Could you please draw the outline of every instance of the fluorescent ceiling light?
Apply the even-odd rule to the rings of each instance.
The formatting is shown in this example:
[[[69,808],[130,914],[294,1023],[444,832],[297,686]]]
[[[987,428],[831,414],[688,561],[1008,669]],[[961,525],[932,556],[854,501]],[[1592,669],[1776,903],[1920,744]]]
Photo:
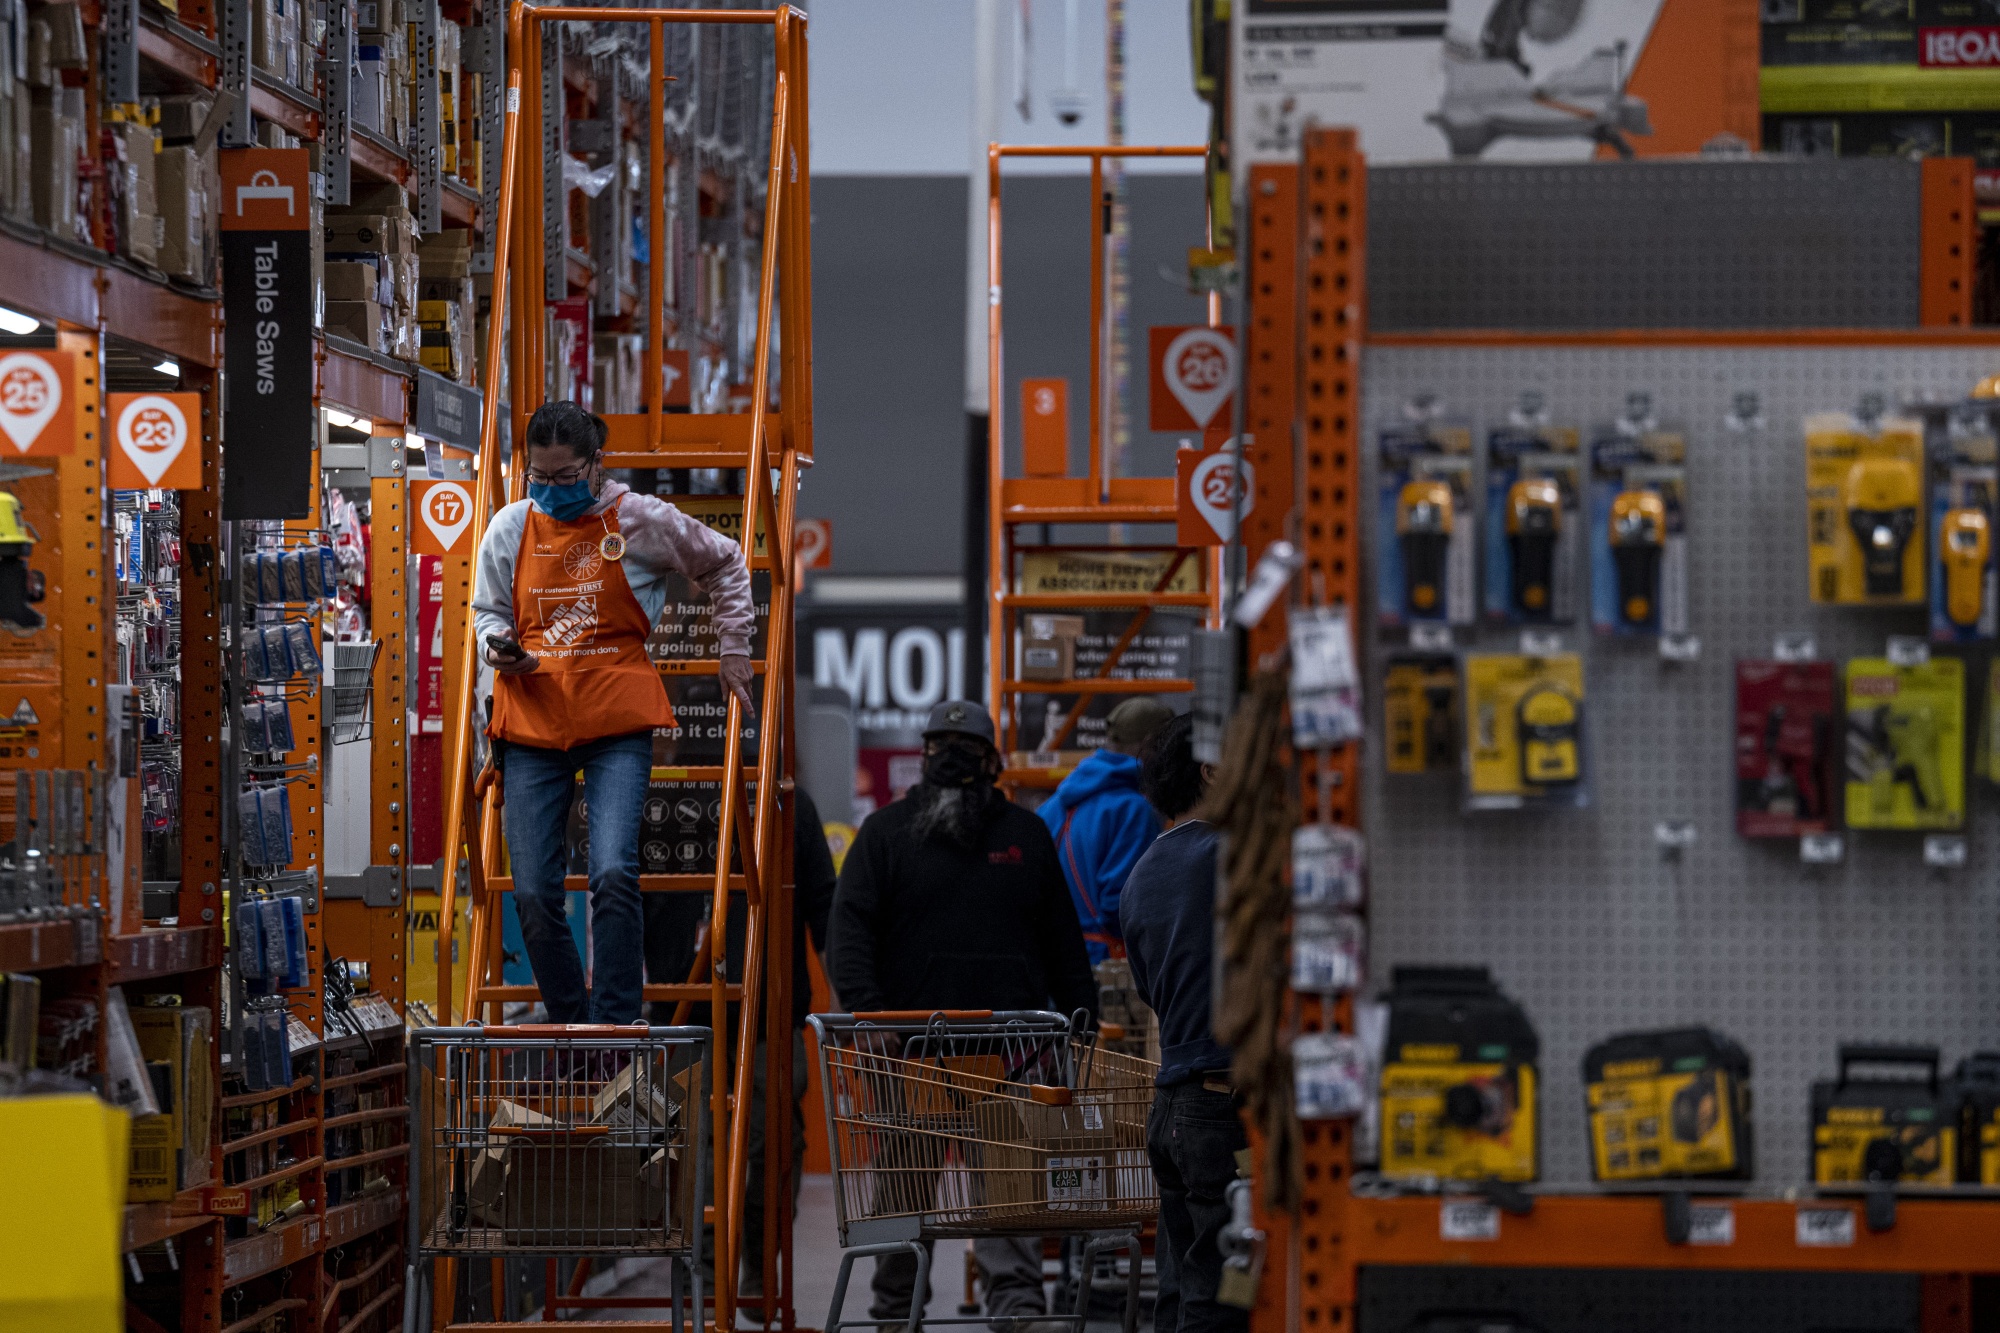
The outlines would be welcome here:
[[[24,336],[36,332],[41,326],[40,321],[34,317],[0,306],[0,332],[16,336]]]
[[[329,426],[368,433],[372,428],[372,423],[365,419],[353,417],[343,412],[330,408],[324,410]]]
[[[154,371],[163,375],[178,378],[182,372],[178,363],[170,358],[160,362],[153,367]]]

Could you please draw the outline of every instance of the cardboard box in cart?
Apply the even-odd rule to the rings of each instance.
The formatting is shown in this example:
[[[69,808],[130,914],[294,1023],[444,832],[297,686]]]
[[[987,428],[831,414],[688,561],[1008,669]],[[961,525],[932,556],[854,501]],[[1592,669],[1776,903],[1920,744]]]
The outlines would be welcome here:
[[[1018,1205],[1025,1211],[1089,1212],[1110,1210],[1119,1204],[1119,1153],[1109,1100],[1084,1093],[1069,1106],[1052,1106],[1013,1097],[990,1098],[973,1107],[974,1136],[978,1145],[975,1167],[988,1206],[1001,1206],[995,1220],[1005,1217],[1007,1207]]]

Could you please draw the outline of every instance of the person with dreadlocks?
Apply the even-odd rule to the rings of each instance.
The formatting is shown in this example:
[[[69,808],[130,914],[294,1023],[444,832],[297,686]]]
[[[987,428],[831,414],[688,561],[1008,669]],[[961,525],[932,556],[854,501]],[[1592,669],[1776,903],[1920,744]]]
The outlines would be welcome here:
[[[991,716],[977,703],[951,700],[932,709],[924,732],[923,777],[905,796],[866,818],[841,868],[828,926],[828,978],[842,1004],[855,1013],[888,1010],[1052,1010],[1069,1016],[1082,1009],[1094,1024],[1099,1001],[1081,929],[1050,833],[1034,814],[1010,801],[994,787],[1002,767]],[[972,1247],[984,1281],[986,1313],[993,1319],[1032,1320],[1046,1313],[1038,1240],[1009,1237],[978,1239]],[[871,1319],[900,1322],[931,1293],[916,1291],[916,1259],[906,1252],[876,1259]],[[1046,1331],[1033,1323],[994,1324],[1018,1333],[1068,1333],[1074,1323],[1050,1320]]]

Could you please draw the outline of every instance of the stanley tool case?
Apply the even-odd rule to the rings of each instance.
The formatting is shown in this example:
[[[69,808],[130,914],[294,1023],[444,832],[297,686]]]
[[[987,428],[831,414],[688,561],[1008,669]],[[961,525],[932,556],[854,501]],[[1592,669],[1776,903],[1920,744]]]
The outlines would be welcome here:
[[[1738,1043],[1705,1027],[1615,1035],[1591,1048],[1582,1059],[1594,1179],[1620,1181],[1695,1177],[1748,1178],[1753,1174],[1748,1055]]]
[[[1939,1050],[1922,1046],[1843,1045],[1839,1051],[1839,1074],[1836,1080],[1812,1085],[1813,1170],[1815,1183],[1904,1182],[1949,1186],[1957,1168],[1957,1109],[1950,1091],[1939,1084]],[[1858,1065],[1921,1070],[1922,1078],[1856,1076],[1851,1070]]]
[[[1392,975],[1386,1052],[1381,1075],[1381,1173],[1390,1177],[1527,1182],[1537,1178],[1536,1062],[1540,1043],[1523,1010],[1495,986],[1487,969],[1478,967],[1396,967]]]

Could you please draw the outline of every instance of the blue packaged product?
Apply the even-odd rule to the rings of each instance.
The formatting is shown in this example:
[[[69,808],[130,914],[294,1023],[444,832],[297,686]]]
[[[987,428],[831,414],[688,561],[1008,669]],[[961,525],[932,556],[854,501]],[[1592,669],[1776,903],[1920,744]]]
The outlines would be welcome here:
[[[294,1078],[290,1059],[288,1029],[288,1009],[275,1007],[262,1012],[266,1060],[266,1074],[269,1086],[275,1088],[288,1087]]]
[[[247,982],[262,979],[265,975],[257,904],[250,899],[236,902],[234,911],[235,955],[238,975]]]
[[[262,942],[263,960],[267,976],[275,982],[282,981],[286,973],[287,959],[285,928],[283,909],[278,899],[264,898],[257,901]]]
[[[266,864],[277,866],[288,865],[293,860],[291,824],[288,789],[281,785],[258,789],[258,802],[261,814]]]
[[[259,699],[245,699],[242,708],[243,730],[241,749],[248,753],[268,753],[272,748],[268,726],[268,706]]]
[[[305,926],[302,900],[296,897],[286,897],[278,900],[282,913],[286,959],[283,985],[288,988],[302,987],[306,984],[308,967]]]
[[[288,705],[280,699],[264,702],[264,719],[269,752],[276,753],[288,752],[296,746]]]
[[[291,641],[285,625],[280,622],[261,626],[258,632],[263,636],[267,671],[264,679],[273,683],[286,681],[298,674],[298,665],[291,655]]]
[[[265,1051],[266,1044],[261,1014],[255,1011],[242,1011],[239,1016],[238,1029],[241,1037],[240,1072],[249,1091],[255,1092],[265,1090],[271,1086],[268,1078]]]
[[[323,596],[332,597],[337,590],[339,579],[339,572],[337,559],[331,546],[322,545],[318,548],[320,561],[320,574],[323,590]]]
[[[320,546],[301,548],[294,553],[300,568],[300,579],[304,597],[316,601],[325,595]]]
[[[259,573],[259,600],[268,603],[282,603],[285,599],[281,552],[260,552],[258,557]]]
[[[316,678],[322,674],[322,666],[316,643],[316,627],[310,621],[299,621],[286,626],[286,639],[294,673]]]
[[[240,857],[244,864],[254,866],[268,863],[264,848],[262,816],[255,788],[242,791],[238,796],[237,829]]]
[[[279,559],[283,597],[286,602],[301,602],[307,599],[304,578],[304,550],[280,552]]]

